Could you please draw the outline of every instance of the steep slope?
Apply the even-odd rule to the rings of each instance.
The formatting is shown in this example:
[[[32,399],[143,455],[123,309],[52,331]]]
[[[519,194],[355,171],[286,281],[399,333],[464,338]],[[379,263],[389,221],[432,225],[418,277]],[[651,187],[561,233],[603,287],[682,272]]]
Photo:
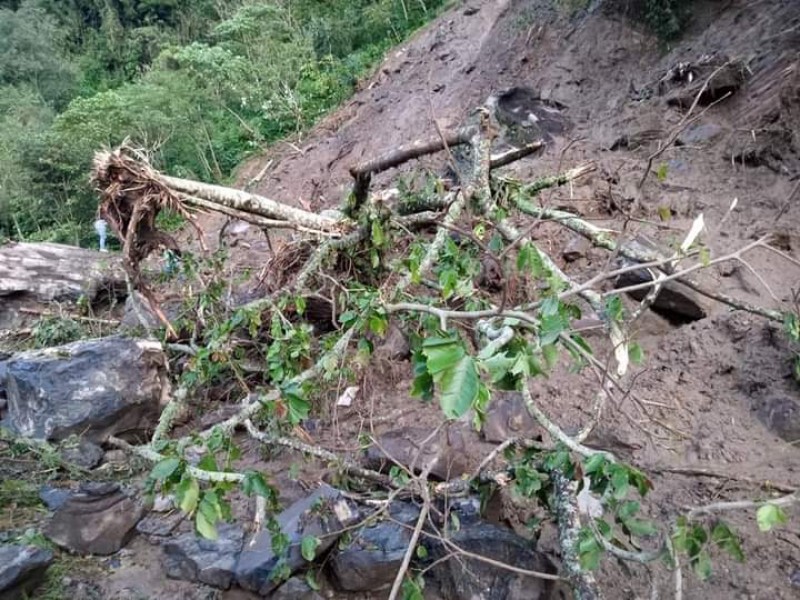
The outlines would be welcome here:
[[[692,4],[693,20],[683,38],[670,49],[620,12],[624,2],[600,1],[570,18],[549,0],[500,0],[460,4],[395,51],[349,102],[296,144],[283,144],[241,168],[240,183],[274,199],[318,209],[336,206],[348,189],[350,165],[417,138],[460,124],[493,93],[516,87],[529,88],[552,106],[558,106],[568,126],[551,140],[543,153],[509,168],[521,178],[548,174],[591,161],[597,171],[573,185],[544,195],[543,202],[567,208],[612,229],[645,234],[668,245],[680,241],[692,219],[702,212],[709,226],[706,238],[715,256],[734,250],[766,233],[777,233],[780,248],[796,260],[800,257],[800,138],[800,4],[793,0],[703,0]],[[765,497],[767,480],[795,489],[800,485],[800,451],[794,443],[800,436],[800,390],[791,376],[788,345],[778,326],[709,302],[709,319],[677,328],[653,314],[643,320],[640,336],[647,360],[633,387],[638,400],[611,408],[600,435],[653,475],[655,493],[650,516],[671,521],[688,508],[718,499]],[[752,511],[725,516],[742,531],[748,562],[744,565],[715,556],[715,573],[707,583],[684,573],[684,598],[792,598],[798,595],[800,550],[797,519],[778,534],[759,534]],[[704,285],[768,308],[783,308],[800,282],[800,268],[759,250],[745,264],[717,265],[701,275]],[[566,423],[585,423],[597,381],[559,371],[535,387],[548,410]],[[658,578],[642,566],[622,567],[608,560],[601,577],[608,598],[637,598],[671,594],[675,583],[662,571]],[[680,64],[702,65],[708,56],[735,66],[745,83],[689,109],[709,71],[700,69],[696,82],[681,81]],[[562,254],[574,237],[554,225],[545,225],[535,231],[540,243],[578,278],[605,266],[606,253],[583,249],[567,260]],[[407,413],[391,425],[408,427],[426,418],[428,407],[411,408],[405,385],[376,390],[373,409],[379,415],[402,406]],[[256,232],[239,233],[252,244],[239,258],[262,261],[268,251]],[[423,168],[443,169],[443,157],[420,160]],[[639,187],[651,156],[653,171]]]

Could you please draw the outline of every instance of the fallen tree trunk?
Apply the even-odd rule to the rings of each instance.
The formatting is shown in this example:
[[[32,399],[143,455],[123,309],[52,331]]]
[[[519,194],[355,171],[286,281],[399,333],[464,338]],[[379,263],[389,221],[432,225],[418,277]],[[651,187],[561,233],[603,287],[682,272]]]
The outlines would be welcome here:
[[[82,297],[91,304],[104,297],[112,298],[125,295],[125,273],[122,267],[122,262],[118,256],[87,249],[51,243],[13,243],[0,247],[0,328],[15,327],[20,307],[53,302],[77,302]]]

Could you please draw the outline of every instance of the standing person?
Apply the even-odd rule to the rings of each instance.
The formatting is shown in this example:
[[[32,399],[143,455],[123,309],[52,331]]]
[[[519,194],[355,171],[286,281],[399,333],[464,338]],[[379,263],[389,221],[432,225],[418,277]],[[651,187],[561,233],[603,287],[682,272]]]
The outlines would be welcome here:
[[[107,229],[107,225],[106,221],[99,217],[94,223],[94,228],[99,238],[100,252],[108,252],[106,247]]]

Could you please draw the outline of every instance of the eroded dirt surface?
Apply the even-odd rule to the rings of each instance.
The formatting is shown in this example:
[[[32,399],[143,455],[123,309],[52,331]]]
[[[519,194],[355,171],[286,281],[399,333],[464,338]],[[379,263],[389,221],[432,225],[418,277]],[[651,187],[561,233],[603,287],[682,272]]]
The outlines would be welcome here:
[[[495,0],[460,4],[394,52],[354,97],[296,145],[278,144],[268,155],[245,164],[238,175],[241,186],[278,200],[316,210],[337,206],[350,181],[347,168],[405,142],[435,134],[434,118],[444,130],[459,124],[492,93],[513,86],[529,86],[546,100],[561,104],[571,127],[554,138],[543,154],[508,168],[516,177],[533,178],[588,162],[596,164],[595,172],[568,187],[543,194],[543,201],[572,211],[626,235],[643,233],[668,245],[680,241],[692,220],[702,212],[708,225],[708,242],[716,256],[736,249],[766,233],[779,233],[781,250],[800,259],[798,175],[800,171],[800,5],[794,0],[697,1],[690,30],[670,50],[603,2],[570,19],[547,0]],[[765,497],[760,484],[769,481],[792,488],[800,485],[800,387],[792,380],[788,346],[779,324],[708,301],[709,318],[679,328],[651,313],[642,320],[638,338],[645,351],[645,362],[628,377],[635,394],[609,407],[594,441],[650,473],[655,487],[648,509],[652,517],[669,522],[689,507],[716,501]],[[726,515],[742,532],[747,563],[738,564],[715,553],[713,575],[706,584],[684,571],[683,598],[718,600],[733,598],[771,599],[800,597],[800,588],[790,582],[800,568],[800,528],[796,509],[788,525],[768,535],[757,532],[753,510]],[[316,443],[337,451],[356,453],[360,433],[414,426],[435,426],[441,418],[438,409],[409,398],[410,363],[398,361],[379,374],[351,410],[326,409],[311,435]],[[694,120],[678,137],[682,142],[658,155],[645,185],[638,188],[649,158],[687,116],[657,93],[659,79],[674,65],[714,53],[742,60],[749,71],[745,85],[730,98],[709,108],[699,107],[687,118]],[[764,307],[780,308],[800,284],[800,268],[760,249],[747,259],[764,280],[760,283],[744,265],[716,265],[704,271],[698,278],[705,286]],[[597,382],[589,371],[576,378],[563,369],[535,385],[539,405],[563,425],[578,427],[589,419]],[[665,571],[607,560],[600,576],[607,598],[624,598],[671,597],[675,580]],[[568,272],[579,279],[604,267],[609,256],[602,250],[588,250],[567,264],[561,255],[574,236],[554,225],[542,225],[534,235]],[[240,224],[232,234],[234,259],[258,268],[271,256],[262,235]],[[265,469],[279,474],[292,459],[285,455]],[[223,220],[209,217],[203,223],[213,239]],[[422,159],[424,168],[442,169],[441,157]],[[311,465],[303,476],[312,480],[321,473]],[[641,143],[614,144],[625,136]],[[593,334],[588,341],[601,345],[602,337]],[[376,186],[398,174],[388,172]]]

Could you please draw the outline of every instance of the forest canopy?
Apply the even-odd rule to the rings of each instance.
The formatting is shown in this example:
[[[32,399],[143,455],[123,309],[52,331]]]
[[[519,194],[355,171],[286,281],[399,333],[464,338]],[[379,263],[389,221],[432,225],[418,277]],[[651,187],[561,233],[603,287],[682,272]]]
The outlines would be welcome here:
[[[0,0],[0,239],[43,240],[82,245],[94,243],[92,226],[98,202],[87,181],[92,156],[100,147],[118,144],[127,138],[154,151],[156,166],[168,173],[209,182],[225,182],[243,159],[281,137],[305,130],[352,93],[357,82],[387,50],[433,16],[448,3],[444,0],[71,0]]]

